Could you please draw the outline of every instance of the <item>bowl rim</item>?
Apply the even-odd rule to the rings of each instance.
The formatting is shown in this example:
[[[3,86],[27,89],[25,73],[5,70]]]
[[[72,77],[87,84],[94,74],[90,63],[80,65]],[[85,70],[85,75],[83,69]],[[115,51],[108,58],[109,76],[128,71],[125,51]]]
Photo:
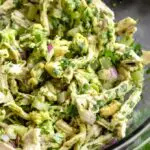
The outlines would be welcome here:
[[[130,134],[124,138],[112,145],[111,145],[104,150],[116,150],[114,149],[118,150],[122,150],[121,149],[125,150],[125,147],[129,145],[143,133],[148,129],[150,128],[150,117],[147,117],[149,118],[136,129]]]

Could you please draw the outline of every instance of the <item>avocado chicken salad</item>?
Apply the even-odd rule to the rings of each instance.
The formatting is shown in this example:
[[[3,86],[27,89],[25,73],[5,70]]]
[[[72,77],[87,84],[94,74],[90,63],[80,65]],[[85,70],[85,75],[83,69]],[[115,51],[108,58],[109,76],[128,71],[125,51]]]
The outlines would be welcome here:
[[[143,81],[144,65],[150,61],[149,52],[142,51],[140,45],[135,42],[134,35],[137,29],[136,27],[137,21],[129,17],[117,22],[114,21],[114,14],[101,0],[0,0],[0,142],[0,149],[15,150],[97,150],[102,149],[108,144],[123,138],[126,134],[129,120],[134,109],[140,100],[143,86]]]

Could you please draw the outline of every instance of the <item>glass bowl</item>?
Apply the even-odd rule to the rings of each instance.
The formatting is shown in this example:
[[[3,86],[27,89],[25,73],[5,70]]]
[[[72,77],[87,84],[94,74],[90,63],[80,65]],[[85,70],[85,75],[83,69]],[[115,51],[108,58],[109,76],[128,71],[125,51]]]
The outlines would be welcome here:
[[[149,76],[146,72],[146,71],[150,66],[146,66],[148,67],[145,67],[145,78],[143,90],[142,98],[140,102],[136,108],[133,114],[131,122],[128,129],[127,130],[127,135],[125,138],[118,142],[107,148],[105,149],[109,150],[113,149],[120,150],[150,150],[150,73]],[[134,18],[134,19],[138,20],[138,30],[135,36],[136,41],[141,44],[144,50],[150,50],[150,0],[104,0],[109,7],[111,7],[114,12],[115,12],[116,20],[119,20],[129,16]],[[145,144],[145,149],[144,147]]]

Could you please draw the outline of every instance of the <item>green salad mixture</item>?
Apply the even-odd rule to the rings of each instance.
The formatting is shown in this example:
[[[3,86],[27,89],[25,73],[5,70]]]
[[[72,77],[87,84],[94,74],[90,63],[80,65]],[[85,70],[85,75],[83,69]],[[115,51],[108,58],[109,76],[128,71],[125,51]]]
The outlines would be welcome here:
[[[137,21],[129,17],[117,22],[114,21],[114,14],[101,0],[0,0],[0,142],[0,149],[15,150],[97,150],[102,149],[107,145],[125,137],[128,121],[135,107],[141,98],[143,82],[144,65],[150,61],[149,52],[142,51],[140,45],[136,43],[133,36],[137,29],[136,27]]]

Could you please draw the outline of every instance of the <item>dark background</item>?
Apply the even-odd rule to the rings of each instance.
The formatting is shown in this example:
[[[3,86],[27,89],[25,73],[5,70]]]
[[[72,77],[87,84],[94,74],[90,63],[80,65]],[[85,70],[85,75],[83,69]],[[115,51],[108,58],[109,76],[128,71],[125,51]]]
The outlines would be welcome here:
[[[129,16],[133,17],[135,19],[139,20],[138,27],[138,31],[135,36],[136,40],[141,43],[144,49],[146,49],[150,50],[150,0],[105,0],[103,1],[110,6],[114,11],[115,12],[116,20],[119,20]]]

